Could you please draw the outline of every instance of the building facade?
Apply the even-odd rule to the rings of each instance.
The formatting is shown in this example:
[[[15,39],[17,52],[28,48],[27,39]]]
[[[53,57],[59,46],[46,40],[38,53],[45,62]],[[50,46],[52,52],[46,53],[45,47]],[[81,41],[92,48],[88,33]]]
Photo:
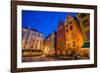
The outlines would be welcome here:
[[[30,36],[30,30],[25,28],[23,28],[22,31],[22,49],[29,49],[30,38],[31,34]]]
[[[88,47],[89,49],[90,45],[89,46],[90,42],[89,44],[90,40],[90,15],[87,13],[78,13],[80,14],[76,14],[78,15],[76,16],[80,25],[80,29],[81,29],[84,40],[84,45],[82,46],[87,48]]]
[[[57,55],[66,55],[66,51],[65,50],[66,46],[66,42],[65,29],[64,22],[63,21],[59,21],[58,28],[57,27],[57,32],[56,45],[56,51]]]
[[[51,33],[49,36],[48,34],[48,38],[47,36],[44,43],[45,43],[45,50],[44,51],[46,55],[51,55],[51,56],[55,55],[55,49],[56,45],[55,47],[56,43],[56,32]]]
[[[79,51],[81,48],[83,44],[84,39],[83,41],[83,36],[78,22],[76,18],[71,16],[67,16],[66,19],[65,25],[65,29],[66,33],[65,32],[66,36],[65,34],[66,38],[66,46],[67,50],[71,50],[72,52],[72,50],[76,52],[76,53],[79,52]]]
[[[65,22],[63,23],[64,22],[60,22],[57,30],[57,46],[58,52],[57,50],[58,54],[65,55],[71,55],[73,53],[78,53],[83,44],[83,38],[81,30],[79,26],[79,24],[75,18],[71,16],[67,16]]]
[[[22,31],[22,48],[25,49],[38,49],[43,50],[43,47],[44,35],[37,31],[33,29],[27,29],[23,28]]]
[[[43,47],[44,38],[43,34],[40,33],[40,32],[33,30],[31,30],[31,37],[29,49],[30,47],[32,49],[43,50],[44,46]]]
[[[42,55],[43,54],[44,46],[44,35],[36,30],[35,29],[23,28],[22,31],[22,53],[23,61],[25,61],[25,59],[30,58],[28,57],[33,57],[37,55],[38,57],[38,55]],[[28,60],[29,60],[30,59],[28,59]]]

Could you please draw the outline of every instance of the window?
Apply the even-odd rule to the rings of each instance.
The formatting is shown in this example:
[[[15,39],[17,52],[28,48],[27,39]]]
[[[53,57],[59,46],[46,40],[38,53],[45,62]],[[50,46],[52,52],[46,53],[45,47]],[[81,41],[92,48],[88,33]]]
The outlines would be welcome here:
[[[74,33],[71,34],[72,38],[74,38]]]
[[[34,31],[32,35],[34,36]]]
[[[87,14],[83,13],[79,15],[81,16],[80,17],[82,18],[86,16],[86,15]]]
[[[26,40],[30,39],[29,38],[30,33],[29,30],[26,34]]]
[[[66,24],[66,27],[68,27],[68,24]]]
[[[72,24],[72,21],[70,21],[69,24]]]
[[[36,36],[36,33],[34,31],[34,36]]]
[[[73,41],[73,47],[75,47],[75,41]]]
[[[25,49],[26,46],[22,47]]]
[[[22,40],[24,36],[24,31],[22,31]]]
[[[31,48],[33,48],[33,45],[31,45]]]
[[[37,48],[37,44],[35,48],[36,50]]]
[[[25,44],[27,44],[27,41],[25,41]]]
[[[90,40],[90,31],[88,31],[86,32],[87,40]]]
[[[83,25],[84,24],[89,21],[87,19],[83,21]]]
[[[63,48],[65,46],[63,41],[62,44]]]
[[[71,24],[70,29],[71,31],[73,28]]]
[[[40,37],[40,34],[38,32],[38,37]]]
[[[40,34],[41,39],[42,38],[42,34]]]
[[[83,25],[84,27],[89,26],[89,22],[88,19],[83,21]]]
[[[32,41],[35,42],[34,38]]]
[[[66,32],[68,32],[68,29],[66,29]]]

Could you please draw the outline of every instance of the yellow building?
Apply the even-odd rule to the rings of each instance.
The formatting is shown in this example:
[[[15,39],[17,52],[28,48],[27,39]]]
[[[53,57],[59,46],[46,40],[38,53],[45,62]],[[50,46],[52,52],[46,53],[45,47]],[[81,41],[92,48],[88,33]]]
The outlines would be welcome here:
[[[89,52],[90,48],[90,15],[87,13],[78,13],[77,16],[76,16],[80,25],[80,28],[82,32],[84,43],[80,51],[80,56],[81,54],[82,59],[89,59],[90,57],[90,52],[89,54],[90,50]]]
[[[89,43],[90,45],[90,15],[87,13],[78,13],[80,14],[76,14],[78,15],[76,16],[79,22],[81,31],[82,31],[82,34],[84,39],[84,43],[83,47],[87,47],[85,48],[89,47],[88,48],[90,47]]]
[[[65,32],[66,40],[66,49],[69,50],[74,50],[75,52],[79,52],[79,51],[81,48],[83,44],[83,40],[84,42],[83,37],[83,36],[78,22],[75,17],[69,16],[68,17],[67,15],[65,24],[65,28],[66,34]]]

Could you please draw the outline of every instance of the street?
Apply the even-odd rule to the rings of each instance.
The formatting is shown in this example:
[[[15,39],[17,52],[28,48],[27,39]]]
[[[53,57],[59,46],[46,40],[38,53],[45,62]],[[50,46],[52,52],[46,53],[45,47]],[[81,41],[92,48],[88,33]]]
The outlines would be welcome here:
[[[23,57],[23,60],[22,58],[23,62],[32,62],[45,61],[54,61],[59,60],[54,57],[47,57],[43,55],[39,56],[33,57]]]
[[[62,56],[58,57],[49,57],[51,56],[48,57],[44,55],[40,55],[42,56],[29,57],[23,57],[22,60],[24,62],[34,62],[47,61],[53,61],[66,60],[72,60],[72,57],[63,56],[62,58]]]

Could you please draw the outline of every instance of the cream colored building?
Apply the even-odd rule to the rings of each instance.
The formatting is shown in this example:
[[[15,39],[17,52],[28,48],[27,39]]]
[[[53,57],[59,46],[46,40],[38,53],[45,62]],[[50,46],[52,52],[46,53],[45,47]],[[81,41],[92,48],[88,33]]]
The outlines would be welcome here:
[[[22,49],[32,49],[43,50],[44,46],[43,45],[44,39],[44,35],[41,33],[33,29],[29,29],[23,28],[22,31]]]

